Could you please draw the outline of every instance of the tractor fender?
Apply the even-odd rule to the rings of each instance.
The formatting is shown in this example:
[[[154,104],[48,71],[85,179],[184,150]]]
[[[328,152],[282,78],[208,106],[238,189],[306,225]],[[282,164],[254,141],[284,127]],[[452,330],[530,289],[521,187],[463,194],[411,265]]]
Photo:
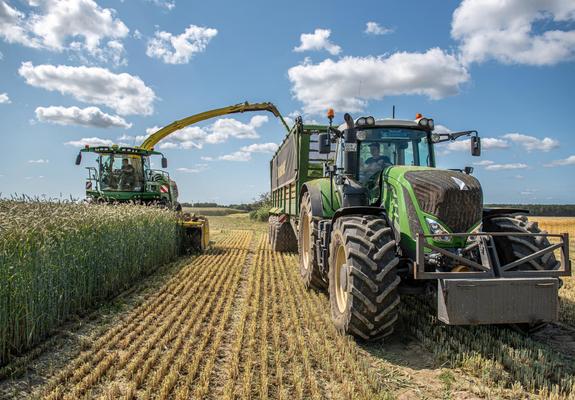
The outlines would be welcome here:
[[[525,209],[513,208],[484,208],[482,218],[484,221],[491,218],[502,215],[525,214],[529,214],[529,211]]]
[[[311,201],[312,212],[312,216],[316,218],[324,218],[324,209],[321,191],[321,189],[319,185],[308,184],[304,184],[302,187],[300,197],[300,205],[301,203],[301,199],[305,193],[309,193]]]

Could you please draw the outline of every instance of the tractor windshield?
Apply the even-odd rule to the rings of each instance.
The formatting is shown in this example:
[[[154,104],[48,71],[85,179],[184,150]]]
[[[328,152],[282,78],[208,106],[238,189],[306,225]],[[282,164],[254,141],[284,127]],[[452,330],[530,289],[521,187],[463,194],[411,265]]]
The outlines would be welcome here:
[[[357,132],[359,155],[359,180],[364,184],[376,175],[387,166],[396,165],[427,166],[432,166],[432,158],[429,140],[426,132],[412,129],[398,128],[376,128]]]
[[[144,183],[144,168],[142,156],[130,154],[111,154],[101,154],[99,166],[100,170],[100,182],[102,190],[109,191],[142,191]]]

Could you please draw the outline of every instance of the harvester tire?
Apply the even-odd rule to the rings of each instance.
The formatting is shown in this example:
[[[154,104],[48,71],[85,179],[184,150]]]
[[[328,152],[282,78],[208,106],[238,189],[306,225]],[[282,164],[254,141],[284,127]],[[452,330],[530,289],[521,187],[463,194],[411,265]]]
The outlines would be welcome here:
[[[318,228],[317,223],[313,218],[311,204],[311,197],[307,192],[302,196],[300,208],[300,216],[298,230],[298,238],[297,242],[299,254],[299,259],[300,273],[305,287],[320,290],[325,290],[328,286],[322,276],[317,258],[316,249],[316,242],[318,235]]]
[[[279,217],[275,216],[270,217],[269,228],[270,242],[272,251],[283,252],[295,252],[297,249],[296,238],[292,228],[288,220],[280,221]]]
[[[548,247],[550,244],[547,238],[542,236],[532,237],[510,236],[499,236],[494,238],[498,256],[501,265],[504,265]],[[528,221],[527,217],[522,215],[515,216],[509,215],[504,215],[491,218],[484,223],[484,232],[506,232],[529,233],[547,233],[539,229],[537,222]],[[553,270],[559,268],[560,265],[552,252],[535,259],[519,265],[511,270],[517,271],[540,270]]]
[[[370,341],[380,340],[393,333],[394,326],[398,318],[398,308],[400,301],[398,290],[400,278],[397,274],[398,259],[396,251],[396,243],[391,229],[384,217],[368,216],[342,216],[333,225],[330,247],[329,274],[329,293],[332,318],[336,327],[340,332],[353,335],[359,339]]]

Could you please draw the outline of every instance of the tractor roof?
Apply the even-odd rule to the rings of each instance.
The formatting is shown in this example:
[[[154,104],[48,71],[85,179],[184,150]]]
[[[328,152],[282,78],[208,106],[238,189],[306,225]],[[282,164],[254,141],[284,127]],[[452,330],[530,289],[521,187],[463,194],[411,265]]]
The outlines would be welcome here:
[[[403,120],[387,118],[385,119],[379,119],[375,121],[375,125],[366,126],[367,128],[384,127],[401,127],[415,129],[423,130],[421,126],[419,126],[417,122],[413,120]],[[339,126],[339,130],[343,130],[347,128],[347,125],[344,123]]]

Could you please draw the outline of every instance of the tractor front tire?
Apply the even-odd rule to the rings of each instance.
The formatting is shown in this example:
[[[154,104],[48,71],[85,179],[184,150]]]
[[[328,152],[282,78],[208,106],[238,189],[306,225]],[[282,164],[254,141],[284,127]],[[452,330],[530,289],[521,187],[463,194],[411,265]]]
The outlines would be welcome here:
[[[307,289],[325,290],[328,286],[321,274],[316,252],[316,242],[318,231],[317,222],[313,220],[310,195],[306,192],[302,197],[300,207],[300,216],[298,230],[298,246],[299,256],[300,274],[304,284]]]
[[[333,225],[330,248],[329,273],[329,293],[332,318],[336,327],[341,333],[350,334],[360,339],[368,341],[380,340],[393,333],[394,326],[398,318],[398,308],[400,301],[398,290],[400,278],[397,274],[397,267],[399,263],[392,231],[385,219],[377,216],[342,216]]]
[[[507,264],[536,252],[550,246],[548,239],[543,236],[496,236],[494,239],[497,252],[501,266]],[[547,233],[540,230],[537,223],[528,221],[527,217],[522,215],[517,216],[507,215],[503,215],[491,218],[484,223],[484,232],[538,233]],[[518,271],[541,270],[553,270],[559,268],[559,263],[552,252],[550,252],[540,257],[517,266],[513,270]]]

